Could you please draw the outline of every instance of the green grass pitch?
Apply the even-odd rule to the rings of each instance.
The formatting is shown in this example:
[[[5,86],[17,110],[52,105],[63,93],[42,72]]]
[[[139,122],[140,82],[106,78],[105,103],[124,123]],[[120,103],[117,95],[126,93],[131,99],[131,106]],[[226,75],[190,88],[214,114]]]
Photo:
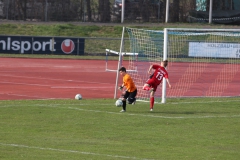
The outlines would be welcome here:
[[[154,111],[149,112],[149,103],[143,102],[137,102],[136,105],[127,105],[127,112],[120,113],[121,108],[115,106],[115,100],[111,99],[55,100],[18,100],[0,101],[0,159],[5,160],[80,160],[110,160],[125,159],[148,160],[152,159],[175,160],[236,160],[240,158],[240,97],[233,98],[214,98],[168,99],[166,104],[155,104]]]

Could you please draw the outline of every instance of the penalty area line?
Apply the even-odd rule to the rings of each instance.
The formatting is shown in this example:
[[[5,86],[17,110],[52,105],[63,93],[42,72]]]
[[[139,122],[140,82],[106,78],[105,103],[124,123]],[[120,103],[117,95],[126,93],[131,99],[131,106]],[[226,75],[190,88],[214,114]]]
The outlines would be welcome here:
[[[57,149],[55,148],[45,148],[41,147],[31,146],[16,144],[10,144],[0,143],[0,145],[5,146],[17,147],[22,148],[35,149],[42,150],[46,150],[53,151],[62,152],[75,153],[88,155],[101,156],[109,157],[118,158],[130,159],[143,160],[155,160],[153,159],[147,159],[143,158],[145,159],[134,157],[122,156],[116,155],[102,154],[90,152],[86,152],[74,150]]]

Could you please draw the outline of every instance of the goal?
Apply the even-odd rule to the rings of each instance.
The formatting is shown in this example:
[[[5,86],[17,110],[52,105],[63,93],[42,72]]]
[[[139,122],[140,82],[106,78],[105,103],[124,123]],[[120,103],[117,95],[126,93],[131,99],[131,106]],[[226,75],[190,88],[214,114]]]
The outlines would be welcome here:
[[[164,31],[139,29],[135,28],[126,28],[129,38],[129,51],[134,54],[129,56],[128,68],[136,70],[136,72],[132,72],[130,73],[138,89],[137,100],[149,101],[149,93],[141,89],[148,77],[147,71],[150,65],[156,63],[160,64],[160,61],[168,59],[169,63],[167,68],[169,75],[169,79],[173,89],[166,89],[166,81],[164,80],[155,94],[155,100],[162,103],[166,103],[166,98],[177,97],[225,97],[240,96],[240,75],[240,29],[201,29],[179,28],[165,28]]]

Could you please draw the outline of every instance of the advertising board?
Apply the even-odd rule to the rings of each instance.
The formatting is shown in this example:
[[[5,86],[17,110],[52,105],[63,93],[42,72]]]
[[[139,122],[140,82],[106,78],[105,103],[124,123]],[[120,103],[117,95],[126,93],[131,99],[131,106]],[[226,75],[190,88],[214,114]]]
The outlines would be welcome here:
[[[22,36],[0,36],[0,53],[10,53],[31,54],[66,54],[79,55],[83,55],[84,53],[84,47],[85,39],[83,38],[79,38],[59,37],[42,37]]]

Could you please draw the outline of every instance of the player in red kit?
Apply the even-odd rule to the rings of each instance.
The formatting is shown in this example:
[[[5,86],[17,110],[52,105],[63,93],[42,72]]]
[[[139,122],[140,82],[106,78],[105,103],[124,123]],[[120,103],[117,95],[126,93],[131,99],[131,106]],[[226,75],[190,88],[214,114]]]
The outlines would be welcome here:
[[[146,82],[143,87],[144,90],[150,91],[150,111],[153,111],[154,101],[154,95],[156,91],[159,84],[161,84],[163,77],[165,78],[169,86],[170,89],[171,87],[171,86],[170,82],[168,78],[168,73],[165,68],[167,67],[168,63],[168,61],[166,60],[161,62],[161,65],[150,65],[150,67],[147,73],[151,75],[149,79]],[[153,74],[152,73],[152,69],[154,69],[155,70]]]

